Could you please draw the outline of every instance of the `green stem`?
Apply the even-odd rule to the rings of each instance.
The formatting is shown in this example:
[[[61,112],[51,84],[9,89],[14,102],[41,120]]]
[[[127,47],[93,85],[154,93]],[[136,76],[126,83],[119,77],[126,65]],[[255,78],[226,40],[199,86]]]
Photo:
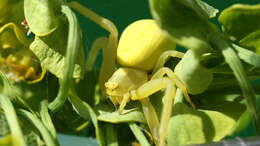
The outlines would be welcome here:
[[[49,109],[50,109],[52,113],[54,113],[60,109],[62,107],[66,100],[68,96],[68,92],[73,83],[73,79],[72,77],[74,69],[75,63],[79,48],[80,43],[80,39],[79,26],[77,19],[75,15],[69,7],[65,5],[63,5],[62,8],[62,14],[63,12],[66,16],[68,20],[69,24],[69,29],[68,38],[67,49],[65,59],[64,70],[62,79],[61,79],[59,91],[57,96],[54,101],[49,104]]]
[[[184,101],[184,96],[181,90],[179,89],[181,88],[177,88],[176,93],[174,100],[174,105],[178,103],[183,103]]]
[[[135,136],[137,140],[138,140],[141,145],[142,146],[150,146],[149,142],[148,141],[143,133],[139,127],[134,123],[129,123],[129,126],[131,130]]]
[[[40,113],[41,118],[43,122],[43,123],[49,131],[50,131],[54,138],[56,138],[56,131],[50,116],[48,110],[48,102],[49,101],[45,100],[41,102]]]
[[[10,97],[5,96],[0,94],[0,100],[1,108],[4,110],[6,118],[12,134],[14,136],[18,139],[19,139],[19,144],[22,146],[26,146],[26,145],[21,128],[20,128],[16,113],[12,103],[11,102],[9,98]]]
[[[44,125],[40,119],[39,119],[31,113],[25,110],[21,109],[18,110],[18,114],[19,114],[29,120],[38,130],[41,134],[47,146],[57,146],[59,145],[57,139],[53,137],[51,133]]]
[[[107,146],[119,146],[118,141],[117,132],[117,128],[116,130],[115,125],[108,123],[106,123],[106,138],[107,136],[106,141]]]
[[[236,78],[242,90],[243,95],[245,98],[247,102],[247,107],[253,118],[255,127],[256,129],[257,135],[260,135],[260,116],[258,108],[258,104],[256,98],[255,93],[253,89],[249,79],[240,60],[240,59],[234,50],[229,42],[221,35],[223,34],[216,34],[211,36],[210,41],[212,43],[213,47],[221,51],[226,61],[230,67],[233,71]]]
[[[105,144],[104,139],[99,129],[99,126],[97,116],[95,112],[91,107],[90,105],[80,99],[77,95],[74,89],[71,89],[70,92],[69,100],[70,102],[73,106],[76,112],[82,117],[86,120],[90,120],[91,119],[96,131],[96,137],[98,141],[100,146],[104,146]]]

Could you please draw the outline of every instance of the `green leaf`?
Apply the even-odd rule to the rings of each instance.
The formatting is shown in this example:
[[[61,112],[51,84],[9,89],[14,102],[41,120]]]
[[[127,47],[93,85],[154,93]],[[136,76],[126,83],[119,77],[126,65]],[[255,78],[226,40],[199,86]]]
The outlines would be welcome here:
[[[68,93],[69,95],[69,90],[73,88],[74,82],[73,77],[75,69],[76,66],[77,68],[77,61],[79,61],[81,65],[80,64],[81,70],[80,71],[79,78],[83,76],[84,70],[83,72],[84,67],[83,66],[84,62],[83,57],[81,58],[77,55],[79,55],[83,56],[84,54],[80,51],[81,43],[81,37],[80,30],[76,15],[74,13],[67,5],[62,5],[62,12],[66,17],[68,21],[69,25],[68,30],[68,36],[66,50],[66,55],[64,61],[60,62],[64,64],[63,69],[62,75],[62,79],[60,81],[60,86],[58,94],[56,98],[49,104],[49,108],[53,113],[59,110],[63,105],[67,99]]]
[[[192,50],[188,50],[185,54],[181,61],[177,64],[174,70],[174,72],[183,83],[186,87],[188,92],[193,95],[199,94],[205,91],[206,90],[213,79],[213,74],[211,70],[206,68],[200,64],[199,56]]]
[[[103,136],[100,130],[98,121],[97,116],[95,112],[90,105],[83,101],[78,97],[74,91],[72,91],[71,93],[71,97],[70,95],[69,100],[73,106],[75,111],[82,117],[86,120],[91,120],[95,127],[96,137],[98,141],[100,146],[104,146],[105,145],[105,141]]]
[[[10,133],[10,130],[6,119],[2,110],[0,110],[0,135],[2,136],[8,134],[6,133]]]
[[[6,118],[9,125],[10,130],[12,135],[16,137],[17,137],[17,139],[21,146],[26,146],[25,140],[24,140],[22,131],[20,126],[18,120],[13,104],[12,104],[10,99],[8,99],[10,98],[1,94],[0,95],[0,104],[5,113]]]
[[[252,121],[250,113],[247,109],[241,116],[240,120],[239,118],[237,125],[233,128],[235,129],[233,130],[231,135],[239,135],[248,129],[250,124],[252,124]],[[247,136],[252,136],[256,135],[255,129],[251,131],[254,131],[254,134],[253,135],[249,135]]]
[[[260,56],[255,53],[252,51],[246,49],[234,44],[232,44],[233,47],[238,53],[239,58],[249,64],[252,65],[257,68],[260,67]],[[260,39],[259,40],[260,42]]]
[[[11,88],[10,89],[5,91],[9,94],[3,93],[9,96],[16,106],[17,106],[17,103],[15,98],[19,98],[18,100],[25,102],[33,111],[38,111],[40,104],[41,101],[48,98],[52,100],[55,96],[56,98],[57,91],[56,87],[58,86],[58,82],[57,79],[52,76],[49,76],[43,80],[42,81],[32,85],[25,82],[21,82],[10,84]]]
[[[44,125],[42,121],[35,115],[27,111],[22,109],[18,109],[18,114],[22,116],[28,120],[34,127],[36,127],[38,131],[41,135],[43,139],[46,144],[46,145],[51,146],[57,146],[59,145],[57,140],[51,133]]]
[[[255,127],[257,130],[257,134],[260,134],[260,113],[258,107],[258,103],[256,99],[255,93],[248,76],[247,75],[245,70],[240,59],[236,53],[228,40],[221,34],[216,34],[210,38],[212,46],[214,46],[214,49],[221,50],[222,53],[227,63],[233,71],[234,75],[236,78],[244,96],[246,100],[248,110],[249,110],[254,120]]]
[[[201,0],[194,0],[195,6],[198,7],[194,9],[196,9],[202,13],[202,14],[208,18],[212,18],[216,17],[216,15],[219,11],[219,10],[213,7],[205,2]],[[192,0],[191,3],[193,3]],[[197,5],[199,6],[196,6]]]
[[[207,50],[211,47],[210,46],[206,37],[212,32],[218,31],[217,30],[216,26],[208,21],[208,18],[214,16],[217,10],[210,7],[202,1],[198,0],[150,0],[150,6],[152,14],[155,19],[162,28],[163,29],[170,34],[174,41],[187,48],[192,49],[199,52]]]
[[[10,81],[9,81],[5,75],[6,74],[3,74],[0,70],[0,78],[2,81],[4,86],[3,87],[3,91],[0,93],[4,95],[4,96],[8,96],[8,99],[9,97],[11,101],[20,106],[24,108],[26,108],[32,112],[34,112],[31,108],[28,103],[19,96],[16,95],[16,91],[12,89],[14,88]]]
[[[36,36],[34,41],[31,43],[30,48],[32,51],[38,58],[40,60],[41,66],[45,68],[59,78],[62,78],[63,76],[65,59],[66,51],[67,40],[68,32],[66,31],[68,26],[65,21],[61,21],[58,29],[49,35],[42,37],[38,37]],[[78,54],[77,53],[75,57],[77,58],[73,74],[74,79],[75,78],[82,78],[84,71],[83,72],[84,66],[83,64],[84,58],[83,48],[81,47]]]
[[[75,111],[73,107],[69,101],[66,101],[62,107],[61,110],[58,111],[54,114],[52,114],[52,119],[56,129],[60,132],[58,133],[66,133],[71,135],[75,135],[81,134],[82,130],[82,128],[87,127],[89,127],[90,123],[90,121],[89,120],[85,120],[84,118],[79,116],[77,112]],[[81,129],[81,125],[83,125],[83,126]],[[74,120],[71,120],[72,119]]]
[[[249,49],[251,49],[259,55],[260,55],[260,28],[256,31],[251,33],[239,41],[239,45],[240,45]]]
[[[30,146],[42,146],[42,142],[43,143],[41,139],[40,140],[40,135],[37,135],[35,132],[31,131],[27,131],[27,133],[24,133],[24,137],[27,145]]]
[[[24,11],[25,17],[31,31],[37,36],[45,36],[51,33],[57,29],[59,25],[59,21],[61,13],[58,13],[60,9],[60,7],[58,7],[58,0],[24,0]]]
[[[238,41],[242,39],[251,33],[256,31],[260,29],[260,5],[248,5],[236,4],[228,8],[223,11],[222,12],[218,19],[221,24],[223,25],[223,29],[226,34],[231,37],[232,40],[238,40]]]
[[[48,102],[47,100],[43,100],[41,103],[40,112],[40,116],[43,123],[46,128],[47,128],[54,138],[58,137],[56,135],[56,130],[53,124],[52,120],[48,111]]]
[[[172,146],[177,145],[181,145],[196,144],[210,142],[214,141],[218,141],[225,137],[231,132],[240,116],[245,110],[245,106],[241,104],[237,103],[228,102],[222,105],[218,105],[208,110],[194,110],[188,107],[184,103],[179,103],[175,104],[174,109],[173,117],[171,118],[168,130],[168,144]]]
[[[110,104],[108,105],[100,105],[96,106],[95,110],[97,111],[99,115],[97,116],[98,120],[106,122],[113,123],[133,122],[146,123],[146,121],[142,112],[139,108],[130,108],[128,109],[130,102],[127,107],[126,107],[120,115],[118,111],[116,111],[114,106]]]
[[[251,116],[249,111],[247,109],[241,116],[237,123],[236,127],[233,130],[231,134],[231,138],[235,136],[243,137],[254,136],[257,134],[256,131],[255,127],[254,126],[253,120]],[[258,93],[257,97],[259,103],[260,101],[260,95]],[[260,110],[260,107],[258,107],[259,108]]]
[[[129,126],[132,131],[134,134],[136,138],[142,146],[150,146],[150,145],[144,134],[141,130],[141,128],[136,125],[138,124],[133,123],[129,123]]]
[[[30,124],[27,124],[31,122],[25,119],[25,118],[18,115],[19,117],[19,122],[21,125],[21,129],[22,127],[23,134],[25,141],[28,146],[42,146],[43,142],[41,138],[40,139],[41,135],[40,134],[35,127]]]

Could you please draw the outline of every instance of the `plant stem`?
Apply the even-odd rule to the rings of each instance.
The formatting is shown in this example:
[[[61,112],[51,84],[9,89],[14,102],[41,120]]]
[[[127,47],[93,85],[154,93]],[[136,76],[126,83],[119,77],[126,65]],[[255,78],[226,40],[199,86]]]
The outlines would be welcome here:
[[[0,94],[0,104],[2,109],[4,110],[6,118],[12,134],[14,136],[19,140],[19,144],[22,146],[26,146],[26,145],[21,128],[20,128],[16,113],[12,103],[11,102],[9,98],[10,97],[5,96]]]
[[[179,89],[181,88],[177,88],[176,93],[174,100],[174,105],[178,103],[183,103],[184,101],[184,96],[181,90]]]
[[[260,135],[260,116],[258,108],[258,104],[256,98],[255,93],[253,89],[249,79],[240,60],[240,59],[234,50],[231,45],[228,41],[222,34],[218,33],[213,35],[210,38],[210,43],[212,44],[213,48],[217,49],[221,51],[226,61],[230,67],[233,71],[236,78],[241,88],[243,95],[245,98],[247,102],[247,107],[252,117],[253,117],[254,123],[256,130],[257,135]]]
[[[36,116],[29,112],[25,110],[21,109],[18,110],[18,114],[19,114],[29,120],[38,130],[41,134],[47,146],[57,146],[59,145],[57,139],[53,137],[53,136],[49,130],[45,127],[41,120],[36,117]]]
[[[69,7],[65,5],[63,5],[62,8],[62,14],[63,12],[66,16],[68,20],[69,24],[69,29],[68,38],[67,49],[65,59],[63,76],[61,80],[58,95],[55,99],[54,101],[49,104],[49,109],[50,109],[52,113],[54,113],[62,107],[66,100],[68,96],[69,89],[72,85],[73,83],[73,79],[72,77],[74,69],[75,63],[79,48],[80,40],[80,35],[78,31],[79,29],[79,25],[77,21],[77,19],[75,15]]]
[[[142,146],[150,146],[149,142],[148,141],[143,133],[139,127],[134,123],[129,123],[129,126],[131,130],[135,136],[136,138]]]
[[[41,102],[40,111],[40,115],[41,119],[43,122],[43,123],[48,130],[50,131],[54,138],[56,138],[56,131],[51,118],[48,111],[48,102],[49,101],[45,100]]]
[[[104,146],[105,144],[104,138],[100,131],[97,116],[95,112],[89,104],[81,100],[76,93],[74,88],[73,87],[70,91],[70,93],[69,100],[72,105],[74,108],[74,109],[78,114],[79,115],[86,120],[91,120],[95,128],[96,136],[97,139],[100,146]]]
[[[106,131],[105,129],[106,133],[106,138],[107,136],[106,141],[106,145],[109,146],[119,146],[117,132],[117,130],[114,124],[106,123]]]

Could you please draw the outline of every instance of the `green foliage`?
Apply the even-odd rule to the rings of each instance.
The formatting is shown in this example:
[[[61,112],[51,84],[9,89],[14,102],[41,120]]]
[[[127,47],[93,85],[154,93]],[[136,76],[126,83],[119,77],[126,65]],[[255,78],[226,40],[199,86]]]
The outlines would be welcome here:
[[[260,34],[259,36],[260,28],[260,20],[255,18],[260,17],[260,5],[246,5],[236,4],[224,10],[219,17],[219,21],[223,26],[223,30],[227,36],[228,35],[231,39],[231,40],[235,41],[240,45],[254,51],[259,55],[260,53]]]
[[[6,119],[6,118],[3,112],[1,110],[0,115],[0,124],[1,122],[0,127],[0,135],[2,136],[7,134],[10,133],[9,127],[7,122]]]
[[[182,59],[176,66],[174,70],[174,71],[179,78],[184,83],[186,87],[188,92],[193,95],[199,94],[205,91],[213,79],[213,72],[210,70],[201,65],[199,60],[199,56],[191,50],[187,51]]]
[[[51,33],[57,29],[59,25],[59,19],[61,19],[59,15],[61,14],[60,11],[61,8],[58,0],[53,1],[45,0],[46,1],[38,0],[24,0],[24,10],[25,18],[29,26],[31,31],[37,36],[45,36]]]
[[[240,116],[245,110],[245,106],[239,103],[225,102],[227,103],[217,105],[207,110],[193,110],[182,103],[178,103],[174,105],[174,112],[171,118],[168,131],[168,144],[173,146],[178,145],[197,144],[215,141],[219,141],[231,132],[235,126]]]
[[[179,44],[187,48],[193,49],[195,51],[200,51],[198,52],[204,51],[210,49],[210,46],[207,38],[209,34],[217,31],[216,26],[208,21],[207,18],[214,17],[218,10],[208,5],[202,1],[198,0],[192,0],[194,1],[186,0],[150,0],[150,6],[153,17],[155,18],[160,26],[169,33],[172,38]]]
[[[150,146],[150,145],[145,136],[141,130],[140,127],[139,127],[134,123],[129,123],[129,127],[130,127],[132,131],[135,135],[136,138],[142,146]]]
[[[223,26],[223,29],[226,34],[231,37],[232,37],[232,40],[238,40],[238,41],[242,39],[251,33],[257,31],[260,27],[260,20],[255,18],[257,18],[260,17],[260,5],[253,5],[255,6],[250,5],[246,5],[236,4],[224,10],[219,17],[219,23],[220,21]]]
[[[68,26],[64,20],[60,22],[59,26],[55,31],[50,34],[46,36],[40,37],[36,36],[34,41],[30,44],[30,48],[33,53],[38,57],[40,61],[42,66],[55,75],[59,78],[63,78],[64,67],[64,63],[66,51],[67,39],[68,32],[66,31]],[[83,53],[79,53],[76,57],[78,58],[76,62],[78,63],[76,63],[73,75],[74,78],[82,78],[84,72],[83,71],[83,60],[84,58]],[[84,52],[82,48],[80,48],[80,52]]]
[[[260,54],[260,29],[259,29],[256,31],[251,33],[245,37],[241,40],[239,42],[240,45],[243,46],[244,46],[255,51],[259,56]]]
[[[101,105],[96,107],[97,112],[99,113],[98,118],[98,120],[111,123],[116,123],[129,122],[133,122],[146,123],[146,121],[142,112],[140,109],[141,108],[135,108],[127,109],[126,107],[125,111],[124,109],[121,115],[118,114],[118,111],[115,111],[115,108],[111,104],[109,105]]]
[[[177,43],[192,50],[197,56],[197,60],[202,60],[200,56],[204,57],[206,53],[213,51],[208,48],[213,48],[216,53],[222,56],[231,69],[233,71],[227,71],[234,74],[242,91],[243,96],[246,98],[246,103],[250,113],[253,118],[258,134],[260,134],[260,123],[258,105],[254,91],[249,78],[246,73],[259,66],[259,55],[256,54],[257,50],[258,39],[256,33],[259,27],[258,20],[253,20],[259,17],[259,5],[252,6],[246,5],[236,5],[226,9],[221,14],[219,21],[223,24],[224,32],[229,38],[225,37],[223,33],[219,32],[211,23],[204,14],[209,14],[213,12],[209,9],[203,9],[197,6],[198,1],[162,0],[164,1],[150,0],[150,5],[153,16],[165,31],[169,33],[172,38],[176,38]],[[196,73],[188,76],[183,75],[186,79],[184,78],[183,83],[189,81],[189,77],[196,77]],[[190,38],[195,38],[203,43],[197,41],[190,43]],[[191,71],[186,71],[178,74],[182,75],[191,72],[194,72],[191,67]],[[194,78],[193,82],[201,82],[201,78]],[[247,63],[245,68],[252,68],[245,70],[241,60]],[[238,45],[232,44],[232,41],[236,41]],[[240,42],[238,42],[245,37],[248,38]],[[204,60],[203,64],[205,65],[209,65]],[[219,64],[212,65],[214,67],[221,65]],[[182,38],[182,41],[178,40],[178,38]],[[191,84],[191,87],[197,88]],[[205,77],[202,73],[201,77]],[[238,46],[241,45],[245,48]],[[200,44],[206,44],[204,46]],[[246,45],[250,45],[250,48]],[[252,51],[246,49],[248,49],[254,50]],[[186,67],[183,64],[182,67]],[[182,25],[177,25],[182,23]],[[242,42],[244,41],[243,46]],[[219,74],[225,73],[223,72]]]

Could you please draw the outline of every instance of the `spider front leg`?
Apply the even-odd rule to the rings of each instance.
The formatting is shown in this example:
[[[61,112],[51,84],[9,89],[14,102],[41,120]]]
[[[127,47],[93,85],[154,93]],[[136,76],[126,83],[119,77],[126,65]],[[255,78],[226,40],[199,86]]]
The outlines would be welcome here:
[[[73,2],[75,1],[71,2],[68,5],[84,16],[88,18],[99,25],[101,27],[110,32],[110,34],[108,38],[107,44],[105,48],[103,48],[103,59],[99,75],[99,85],[102,91],[102,97],[106,96],[105,95],[105,89],[104,84],[111,76],[113,74],[116,60],[116,53],[118,42],[118,31],[115,25],[109,20],[100,16],[94,12],[87,8],[77,2]]]
[[[156,144],[157,145],[159,141],[159,125],[159,121],[155,110],[152,104],[150,103],[149,98],[143,98],[139,100],[141,102],[143,111],[144,114],[148,124],[148,126],[152,134],[154,141]],[[120,101],[119,114],[121,114],[123,110],[126,105],[130,100],[130,95],[131,94],[127,93],[123,95],[123,98],[121,102]]]
[[[162,78],[151,80],[147,82],[135,90],[130,91],[130,94],[131,100],[142,100],[162,89],[166,89],[165,94],[163,98],[163,110],[160,123],[159,130],[157,125],[158,120],[154,120],[154,122],[149,123],[150,118],[152,118],[157,119],[154,117],[145,117],[148,121],[148,125],[150,129],[155,140],[156,146],[159,142],[159,146],[164,146],[165,144],[165,140],[167,133],[168,124],[171,116],[173,100],[175,96],[175,92],[176,90],[175,85],[173,81],[166,77]],[[144,102],[146,101],[142,101],[140,102]]]

